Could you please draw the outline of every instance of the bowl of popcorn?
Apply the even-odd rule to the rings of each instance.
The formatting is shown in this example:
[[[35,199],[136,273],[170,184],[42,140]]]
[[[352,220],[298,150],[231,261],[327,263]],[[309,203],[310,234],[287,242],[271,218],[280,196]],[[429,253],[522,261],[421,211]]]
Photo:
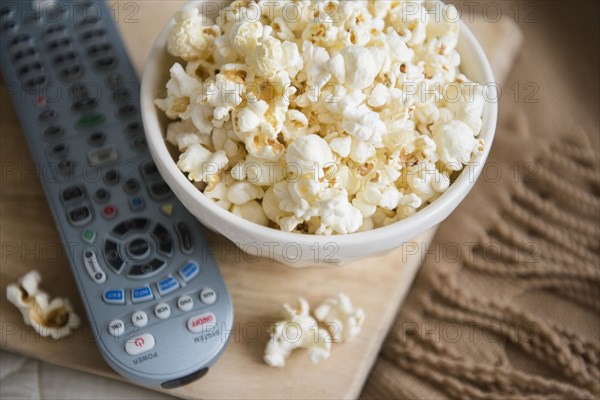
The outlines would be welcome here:
[[[156,41],[143,71],[141,105],[148,144],[158,169],[178,198],[202,224],[228,238],[244,251],[295,266],[329,263],[337,264],[395,249],[443,221],[460,203],[475,184],[492,145],[497,119],[496,87],[488,60],[472,33],[461,21],[456,9],[439,1],[243,1],[227,2],[191,1],[171,19]]]

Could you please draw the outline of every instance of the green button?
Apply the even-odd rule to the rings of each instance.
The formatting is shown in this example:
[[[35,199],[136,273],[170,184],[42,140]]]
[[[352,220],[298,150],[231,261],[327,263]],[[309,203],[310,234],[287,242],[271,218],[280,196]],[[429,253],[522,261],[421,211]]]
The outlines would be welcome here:
[[[84,129],[99,125],[105,122],[105,118],[104,115],[96,113],[90,113],[81,117],[78,121],[76,125],[77,129]]]
[[[83,240],[84,240],[89,243],[93,243],[96,237],[96,233],[94,231],[90,230],[85,230],[82,236]]]

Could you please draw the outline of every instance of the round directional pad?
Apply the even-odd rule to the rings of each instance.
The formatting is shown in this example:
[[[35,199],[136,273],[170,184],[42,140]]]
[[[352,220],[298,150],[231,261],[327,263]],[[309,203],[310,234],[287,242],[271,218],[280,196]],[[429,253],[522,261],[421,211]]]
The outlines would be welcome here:
[[[142,238],[138,238],[131,241],[127,243],[126,248],[128,255],[135,259],[140,260],[144,258],[149,254],[150,250],[150,246],[147,240]]]

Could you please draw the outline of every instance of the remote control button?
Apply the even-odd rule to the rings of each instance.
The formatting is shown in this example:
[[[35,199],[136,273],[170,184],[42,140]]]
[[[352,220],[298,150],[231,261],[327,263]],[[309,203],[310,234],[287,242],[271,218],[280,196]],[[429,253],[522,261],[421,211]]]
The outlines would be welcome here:
[[[140,184],[137,180],[132,178],[133,179],[128,179],[125,183],[123,187],[124,191],[128,194],[134,194],[138,192],[140,188]]]
[[[104,175],[103,179],[106,184],[111,185],[116,185],[119,181],[119,172],[115,169],[109,169]]]
[[[144,209],[145,208],[145,204],[143,198],[139,197],[136,196],[129,199],[129,204],[132,211],[139,211]]]
[[[104,250],[105,258],[108,264],[119,274],[125,263],[124,261],[119,254],[119,247],[117,243],[109,239],[105,240]]]
[[[119,103],[121,103],[128,100],[129,99],[131,95],[131,91],[127,88],[122,87],[117,89],[113,92],[113,101]]]
[[[38,95],[35,100],[35,104],[38,108],[42,108],[46,107],[47,103],[47,99],[45,96],[41,95]]]
[[[83,257],[84,263],[86,270],[93,281],[98,284],[103,284],[106,280],[106,275],[99,265],[97,259],[96,255],[94,251],[90,249],[84,251]]]
[[[91,244],[95,241],[96,237],[96,233],[94,231],[87,229],[89,230],[85,230],[82,235],[82,239],[86,242]]]
[[[160,201],[170,197],[172,194],[170,187],[163,181],[159,182],[157,182],[150,185],[150,193],[153,198]]]
[[[15,11],[14,4],[8,3],[6,4],[2,4],[0,8],[0,17],[5,18],[15,13]]]
[[[31,63],[23,65],[22,66],[18,68],[18,73],[20,76],[22,80],[25,75],[32,74],[39,74],[43,72],[43,68],[41,64],[36,61]]]
[[[128,234],[128,233],[139,232],[139,233],[144,232],[147,228],[149,224],[149,220],[144,218],[135,218],[124,221],[116,226],[112,231],[113,234],[118,237],[122,237]]]
[[[125,304],[125,291],[122,289],[108,289],[110,290],[106,290],[103,294],[103,299],[105,303],[110,304]]]
[[[64,130],[62,127],[56,126],[51,126],[45,130],[44,133],[44,137],[48,140],[53,140],[59,138],[64,135]]]
[[[173,241],[171,236],[166,228],[160,224],[157,224],[154,229],[151,233],[151,235],[157,244],[157,249],[159,253],[168,256],[172,255],[173,247]]]
[[[41,112],[38,117],[38,121],[45,123],[54,120],[56,117],[56,113],[53,109],[49,109]]]
[[[161,212],[165,215],[169,217],[172,216],[172,215],[174,208],[172,203],[170,203],[163,205],[161,208]]]
[[[154,162],[150,161],[145,163],[142,166],[142,174],[144,178],[144,179],[149,180],[154,179],[160,177],[159,172]]]
[[[94,65],[98,70],[105,71],[111,70],[115,68],[117,64],[117,60],[115,57],[111,56],[107,56],[97,59],[94,63]]]
[[[12,55],[13,59],[14,62],[18,62],[31,57],[35,55],[36,54],[35,49],[31,48],[32,47],[29,47],[14,51]]]
[[[47,29],[46,32],[46,36],[52,36],[50,35],[65,33],[66,31],[66,29],[64,25],[60,24],[56,25],[54,25]]]
[[[88,141],[89,144],[95,146],[101,146],[105,143],[106,139],[106,135],[102,132],[94,132],[89,136]]]
[[[6,33],[7,33],[10,31],[15,29],[16,28],[16,24],[14,20],[6,20],[2,25],[2,31]]]
[[[29,91],[41,90],[44,85],[45,85],[46,81],[46,77],[42,75],[29,79],[25,82],[25,88]]]
[[[90,151],[88,154],[88,159],[89,163],[93,165],[98,167],[115,163],[118,161],[118,155],[117,150],[113,147],[107,147],[99,149]]]
[[[151,289],[148,285],[142,287],[131,289],[131,294],[132,302],[134,303],[138,303],[152,300],[153,299],[153,295]]]
[[[77,60],[77,55],[75,52],[71,51],[67,51],[59,54],[53,58],[52,62],[58,66],[59,66],[66,63],[71,63]]]
[[[165,303],[161,303],[155,306],[155,316],[160,319],[168,319],[171,314],[171,310],[169,305]]]
[[[130,104],[126,104],[119,107],[118,111],[118,115],[121,117],[126,117],[137,114],[136,113],[137,109],[134,105]]]
[[[116,208],[115,207],[111,205],[108,205],[103,208],[102,214],[105,219],[112,219],[116,216],[117,212]]]
[[[75,168],[75,164],[73,161],[69,160],[61,160],[58,164],[59,171],[61,175],[66,176],[72,176],[74,172]]]
[[[190,332],[194,333],[198,333],[214,327],[216,323],[216,316],[212,313],[208,312],[189,318],[187,322],[187,327]]]
[[[85,99],[89,97],[89,94],[86,87],[82,84],[78,83],[74,83],[76,84],[71,85],[70,92],[71,98],[71,102],[72,102]]]
[[[156,284],[158,291],[161,296],[163,296],[176,290],[180,287],[178,281],[177,283],[176,279],[171,276],[169,276]]]
[[[201,301],[205,304],[209,305],[214,304],[217,299],[217,295],[215,291],[210,288],[206,288],[201,291],[200,296]]]
[[[98,28],[100,29],[93,29],[83,33],[80,37],[81,41],[85,42],[90,40],[104,36],[106,33],[104,29]]]
[[[146,313],[143,311],[138,311],[132,314],[132,321],[133,325],[140,328],[146,326],[148,322],[148,318]]]
[[[123,76],[117,73],[113,73],[108,76],[106,80],[109,87],[113,90],[115,90],[123,85],[124,81],[123,80]]]
[[[126,130],[127,134],[132,134],[130,135],[139,134],[143,134],[144,130],[143,129],[143,125],[139,122],[137,121],[129,123],[126,127]]]
[[[98,105],[98,100],[91,98],[87,97],[75,101],[72,106],[72,110],[76,112],[80,112],[88,110],[94,108]],[[60,74],[63,79],[68,79],[77,78],[81,73],[81,67],[75,65],[61,70]]]
[[[90,113],[83,116],[77,121],[76,126],[77,129],[85,129],[93,127],[99,125],[103,124],[105,121],[105,117],[101,114],[94,113]]]
[[[139,278],[145,278],[149,276],[157,273],[164,268],[167,264],[163,261],[156,259],[154,259],[149,262],[145,264],[134,265],[130,270],[127,277],[134,279]]]
[[[77,65],[72,65],[64,68],[59,71],[59,76],[62,80],[67,81],[72,81],[80,78],[83,74],[83,70],[81,66]],[[82,107],[79,106],[74,108],[75,111],[80,111],[88,109],[94,107],[98,103],[94,102],[89,102],[89,105]]]
[[[180,244],[182,252],[187,253],[191,253],[193,248],[193,239],[190,231],[188,227],[185,223],[180,221],[175,226],[176,231]]]
[[[145,150],[147,147],[147,142],[145,136],[136,136],[131,142],[131,147],[135,150]]]
[[[13,47],[20,44],[27,43],[31,42],[32,37],[28,34],[19,34],[10,41],[9,47]]]
[[[130,241],[126,246],[127,254],[134,259],[139,260],[145,258],[150,252],[150,246],[147,240],[140,238]]]
[[[109,333],[113,336],[117,337],[123,335],[125,331],[125,327],[124,323],[120,320],[114,320],[109,324],[108,329]]]
[[[154,348],[155,344],[155,338],[150,334],[146,333],[128,340],[125,345],[125,349],[128,355],[134,356],[148,351]]]
[[[107,42],[95,44],[90,45],[87,49],[87,52],[90,57],[96,57],[96,56],[104,54],[111,51],[112,49],[111,45]]]
[[[106,190],[102,188],[101,188],[97,190],[94,195],[95,200],[99,203],[104,203],[110,199],[110,193]]]
[[[185,312],[190,311],[193,307],[193,303],[194,305],[193,299],[189,296],[180,296],[177,301],[177,305],[180,310]]]
[[[84,188],[78,185],[74,185],[76,186],[71,186],[62,190],[61,193],[61,199],[64,204],[74,200],[81,200],[85,198],[84,193]]]
[[[79,21],[77,25],[79,29],[86,28],[95,24],[99,22],[101,18],[97,15],[85,15],[88,13],[84,13],[84,14],[83,18]]]
[[[91,220],[91,214],[90,210],[87,206],[83,206],[72,210],[68,212],[68,217],[71,224],[75,226],[80,226],[85,224]]]
[[[49,41],[47,46],[49,51],[53,51],[58,50],[62,48],[67,47],[71,44],[71,40],[67,37],[62,37],[64,38],[61,38]]]
[[[198,275],[200,271],[200,268],[198,264],[194,262],[189,262],[183,266],[178,272],[182,279],[186,283],[190,281]]]
[[[51,150],[52,155],[57,158],[63,158],[67,155],[68,151],[68,147],[64,144],[60,143],[60,144],[55,145]]]

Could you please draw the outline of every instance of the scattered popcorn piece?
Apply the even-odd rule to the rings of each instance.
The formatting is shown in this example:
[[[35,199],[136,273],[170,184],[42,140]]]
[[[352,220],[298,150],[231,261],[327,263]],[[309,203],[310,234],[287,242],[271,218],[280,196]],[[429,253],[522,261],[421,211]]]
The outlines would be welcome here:
[[[320,328],[316,320],[309,315],[309,306],[307,301],[302,298],[298,298],[298,306],[294,308],[287,304],[283,304],[283,321],[278,322],[272,327],[270,339],[265,350],[264,360],[270,367],[281,367],[285,366],[285,361],[292,351],[299,348],[303,348],[308,349],[310,359],[313,363],[317,363],[328,358],[331,350],[331,337],[327,330]]]
[[[225,209],[257,223],[290,232],[325,235],[353,233],[392,224],[418,211],[447,191],[458,172],[485,148],[480,138],[484,105],[483,86],[471,81],[461,70],[461,57],[456,48],[460,34],[459,13],[453,5],[445,8],[443,17],[432,15],[425,0],[380,1],[238,0],[223,8],[213,22],[190,4],[177,14],[168,39],[168,51],[180,59],[171,68],[165,96],[154,102],[173,121],[167,128],[166,141],[179,149],[178,166],[204,194]],[[293,4],[294,17],[288,14]]]
[[[340,293],[338,296],[327,300],[315,309],[314,314],[318,321],[326,324],[327,328],[335,342],[349,342],[360,333],[365,317],[364,311],[360,308],[354,309],[352,305],[351,301],[347,295]]]
[[[31,271],[18,280],[18,284],[12,284],[7,287],[7,299],[17,307],[21,313],[26,324],[32,326],[37,333],[45,337],[49,336],[55,339],[59,339],[68,335],[79,326],[80,320],[74,311],[68,300],[64,298],[55,298],[50,300],[49,295],[39,289],[39,284],[42,278],[37,271]]]

